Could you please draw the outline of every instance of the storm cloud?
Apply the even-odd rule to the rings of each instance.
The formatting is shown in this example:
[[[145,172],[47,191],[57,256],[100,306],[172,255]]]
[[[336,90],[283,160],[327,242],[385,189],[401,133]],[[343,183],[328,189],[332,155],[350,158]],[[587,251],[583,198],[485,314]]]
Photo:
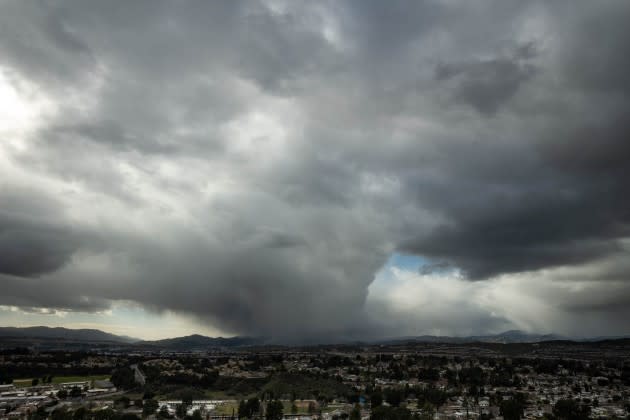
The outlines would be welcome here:
[[[573,334],[582,310],[590,313],[612,333],[628,333],[617,320],[630,294],[625,262],[630,234],[630,200],[626,192],[630,166],[630,60],[630,4],[626,0],[535,2],[492,0],[458,4],[449,1],[245,2],[109,2],[63,0],[42,2],[5,1],[0,12],[0,305],[92,312],[126,300],[155,311],[176,311],[230,333],[265,335],[295,340],[379,336],[431,330],[432,318],[442,332],[477,333],[517,326],[532,330],[548,324]],[[561,308],[534,320],[482,302],[507,284],[515,295],[527,288],[540,305],[554,298]],[[382,287],[369,286],[393,251],[417,255],[429,262],[423,272]],[[443,297],[423,320],[398,306],[397,295],[419,296],[418,285]],[[480,301],[458,306],[456,297],[474,288]],[[588,285],[589,294],[571,294],[569,284]],[[449,284],[453,299],[435,283]],[[453,316],[439,318],[450,306]],[[514,303],[502,293],[505,306]]]

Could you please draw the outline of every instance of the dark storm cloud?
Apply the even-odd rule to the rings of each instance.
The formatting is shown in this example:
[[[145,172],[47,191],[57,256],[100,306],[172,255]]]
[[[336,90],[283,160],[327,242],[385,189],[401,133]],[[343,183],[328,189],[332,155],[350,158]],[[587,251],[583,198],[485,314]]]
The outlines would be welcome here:
[[[450,262],[464,269],[470,277],[477,279],[503,273],[525,271],[563,264],[576,264],[607,255],[619,249],[615,240],[628,234],[627,220],[620,193],[621,185],[615,186],[616,180],[608,180],[603,184],[584,179],[570,180],[567,185],[563,183],[548,185],[542,178],[539,185],[508,184],[494,190],[470,183],[464,184],[472,190],[461,192],[457,204],[462,205],[445,209],[452,220],[436,228],[424,237],[410,241],[404,245],[406,249],[435,257],[448,258]]]
[[[441,81],[455,80],[454,99],[469,104],[482,113],[489,114],[496,112],[503,103],[511,98],[517,91],[520,85],[525,82],[533,75],[536,69],[520,62],[518,58],[506,57],[487,60],[477,60],[461,63],[441,64],[436,69],[436,80]]]
[[[46,17],[45,32],[53,42],[61,48],[73,53],[80,54],[90,54],[90,48],[68,28],[63,21],[59,13],[55,14],[53,13]]]
[[[0,262],[0,273],[24,276],[30,276],[55,271],[64,265],[78,248],[75,239],[69,234],[60,229],[39,224],[31,225],[0,216],[0,251],[2,255]]]
[[[629,36],[620,36],[620,31],[626,31],[610,13],[630,17],[630,6],[619,2],[607,2],[600,7],[584,6],[585,13],[565,29],[557,51],[546,50],[550,62],[561,56],[562,63],[543,63],[545,73],[532,80],[530,72],[522,82],[532,83],[528,94],[542,95],[537,89],[553,89],[544,100],[530,98],[542,108],[531,115],[514,108],[515,116],[522,120],[518,134],[496,130],[496,139],[477,138],[472,144],[458,144],[460,157],[453,155],[447,175],[459,176],[448,180],[441,179],[438,187],[448,189],[456,198],[431,186],[411,186],[421,202],[428,202],[448,220],[427,234],[404,243],[403,248],[418,253],[447,259],[462,268],[471,278],[486,278],[493,275],[589,261],[619,251],[618,240],[627,237],[630,227],[630,204],[624,191],[630,160],[628,152],[628,126],[624,117],[630,110],[627,83],[630,79],[627,72],[619,72],[619,66],[607,64],[614,61],[623,67],[621,49],[611,48],[609,42],[620,46]],[[590,69],[610,72],[610,77],[617,82],[617,89],[611,90],[603,75],[595,76]],[[443,80],[456,77],[463,69],[446,67],[440,69]],[[595,22],[600,22],[599,31],[584,32]],[[470,160],[484,163],[469,172]],[[493,95],[492,86],[485,86],[483,95]],[[501,83],[501,77],[492,77],[493,82]],[[584,83],[587,73],[590,83]]]
[[[83,295],[65,288],[62,282],[58,281],[55,286],[61,286],[60,290],[56,288],[50,288],[45,282],[38,278],[26,277],[12,276],[4,274],[0,274],[0,279],[6,291],[0,296],[0,305],[17,306],[26,311],[31,312],[35,312],[37,307],[46,312],[53,313],[58,310],[72,312],[70,311],[85,312],[99,312],[110,308],[111,302],[106,299],[92,296]],[[42,290],[46,290],[46,295],[42,294]]]
[[[231,332],[299,338],[383,333],[380,326],[395,329],[398,311],[383,302],[370,306],[388,321],[365,324],[367,288],[391,251],[398,249],[435,260],[423,274],[460,270],[470,279],[531,273],[532,278],[543,276],[538,270],[583,266],[588,279],[619,279],[616,261],[593,273],[587,269],[627,250],[630,205],[625,193],[630,157],[626,116],[630,113],[628,48],[630,7],[626,1],[537,2],[493,1],[457,4],[435,0],[419,2],[242,3],[238,2],[148,3],[67,1],[39,3],[5,2],[0,7],[0,81],[41,108],[13,127],[0,147],[0,240],[3,304],[75,310],[103,310],[111,301],[136,301],[151,309],[184,312]],[[480,330],[508,326],[507,317],[488,314],[486,307],[471,305],[468,311]],[[596,304],[604,309],[611,297],[603,293]],[[455,316],[443,326],[450,328],[464,318]]]
[[[80,248],[80,242],[78,236],[73,233],[71,227],[59,220],[61,211],[60,204],[53,199],[43,196],[38,196],[37,191],[32,189],[18,190],[14,188],[0,188],[0,202],[3,203],[0,210],[0,273],[21,276],[34,276],[55,271],[67,263],[74,252]]]

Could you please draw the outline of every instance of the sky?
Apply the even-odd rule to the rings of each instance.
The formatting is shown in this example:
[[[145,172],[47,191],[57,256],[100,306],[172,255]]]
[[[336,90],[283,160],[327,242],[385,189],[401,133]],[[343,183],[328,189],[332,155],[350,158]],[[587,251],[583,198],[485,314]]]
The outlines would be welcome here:
[[[630,178],[630,3],[626,0],[332,1],[187,1],[5,0],[0,3],[0,326],[42,325],[93,328],[144,339],[192,334],[265,336],[288,342],[322,342],[429,334],[450,335],[492,334],[511,329],[582,337],[630,334],[630,202],[627,185]]]

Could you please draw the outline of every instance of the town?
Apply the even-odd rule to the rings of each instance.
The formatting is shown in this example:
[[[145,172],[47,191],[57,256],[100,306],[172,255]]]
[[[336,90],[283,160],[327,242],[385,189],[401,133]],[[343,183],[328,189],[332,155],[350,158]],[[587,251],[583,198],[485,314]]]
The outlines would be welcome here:
[[[627,418],[630,411],[630,362],[627,343],[616,344],[607,345],[577,345],[564,343],[504,345],[413,343],[387,346],[367,345],[324,346],[293,348],[276,346],[186,351],[102,348],[83,350],[50,350],[25,348],[6,348],[0,352],[0,419],[102,420],[147,418],[200,420],[246,418],[322,420],[457,419],[552,419]]]

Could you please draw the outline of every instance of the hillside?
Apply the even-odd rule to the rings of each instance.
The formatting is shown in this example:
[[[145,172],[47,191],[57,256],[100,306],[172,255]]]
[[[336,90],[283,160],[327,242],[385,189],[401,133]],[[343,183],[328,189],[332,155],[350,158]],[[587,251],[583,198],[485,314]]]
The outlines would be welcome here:
[[[235,347],[259,345],[264,344],[264,340],[260,338],[248,337],[239,337],[239,336],[227,338],[221,337],[211,337],[195,334],[193,335],[166,339],[151,341],[144,341],[137,343],[140,345],[153,346],[162,348],[166,348],[174,350],[181,350],[202,349],[210,347]]]
[[[0,338],[6,339],[9,338],[22,338],[43,339],[66,340],[86,342],[106,342],[129,343],[137,342],[138,340],[134,338],[125,336],[120,336],[108,333],[95,329],[71,329],[59,327],[54,328],[42,326],[34,327],[0,327]]]

